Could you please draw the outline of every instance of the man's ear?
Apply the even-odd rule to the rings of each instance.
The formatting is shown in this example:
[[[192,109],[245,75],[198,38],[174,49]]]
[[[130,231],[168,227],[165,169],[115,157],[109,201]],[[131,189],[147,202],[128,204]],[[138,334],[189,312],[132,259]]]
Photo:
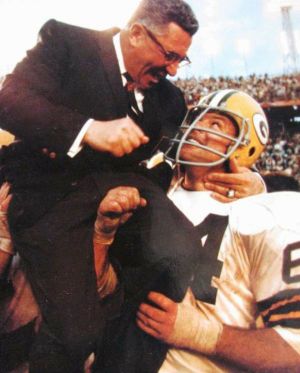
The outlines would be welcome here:
[[[144,44],[145,40],[145,34],[144,27],[142,24],[138,23],[135,23],[131,25],[129,29],[129,38],[130,44],[134,47],[136,47]]]

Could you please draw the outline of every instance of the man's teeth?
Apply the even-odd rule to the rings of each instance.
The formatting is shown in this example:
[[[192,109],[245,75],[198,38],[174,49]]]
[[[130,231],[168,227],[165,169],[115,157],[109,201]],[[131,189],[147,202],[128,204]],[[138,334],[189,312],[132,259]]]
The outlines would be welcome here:
[[[197,145],[199,144],[197,141],[191,138],[187,140],[191,143],[193,143]]]

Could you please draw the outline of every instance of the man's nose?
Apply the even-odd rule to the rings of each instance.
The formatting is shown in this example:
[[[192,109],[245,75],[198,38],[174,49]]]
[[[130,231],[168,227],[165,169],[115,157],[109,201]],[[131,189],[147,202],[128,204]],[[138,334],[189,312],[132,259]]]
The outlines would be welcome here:
[[[198,126],[196,126],[193,132],[193,136],[194,135],[196,140],[200,141],[200,143],[205,144],[206,144],[208,136],[208,133],[205,131],[201,130],[201,128],[197,129]],[[201,127],[203,128],[205,126],[201,126],[201,123],[200,126]]]
[[[197,129],[198,127],[198,130],[196,130],[196,133],[199,138],[201,138],[202,141],[206,142],[209,135],[210,134],[206,131],[204,130],[210,127],[208,123],[204,120],[202,121],[200,120],[197,124],[195,128]]]
[[[173,76],[174,76],[178,73],[177,72],[179,65],[179,61],[176,61],[171,63],[167,65],[166,66],[166,70],[168,74],[168,75]]]
[[[198,131],[198,137],[200,141],[204,144],[206,144],[208,139],[208,133],[204,131]]]

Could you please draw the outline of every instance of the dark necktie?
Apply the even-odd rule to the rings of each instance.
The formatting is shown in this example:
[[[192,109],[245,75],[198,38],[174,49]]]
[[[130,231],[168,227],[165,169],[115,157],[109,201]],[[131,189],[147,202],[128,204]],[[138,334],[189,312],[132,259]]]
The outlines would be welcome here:
[[[126,78],[127,82],[126,86],[125,87],[127,94],[129,105],[128,109],[128,113],[133,119],[140,118],[141,118],[143,114],[141,110],[139,108],[137,103],[133,86],[132,82],[134,82],[128,73],[124,73],[124,77]]]
[[[127,89],[127,93],[129,101],[129,109],[133,110],[138,117],[142,116],[143,113],[140,110],[137,103],[134,90]]]

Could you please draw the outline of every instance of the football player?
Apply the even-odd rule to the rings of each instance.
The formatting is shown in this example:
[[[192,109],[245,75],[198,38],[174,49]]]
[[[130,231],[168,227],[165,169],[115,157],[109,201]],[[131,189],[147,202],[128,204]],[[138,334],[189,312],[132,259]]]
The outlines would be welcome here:
[[[194,225],[203,246],[193,281],[183,301],[179,304],[157,292],[149,292],[148,302],[142,303],[137,314],[137,324],[145,332],[171,346],[158,373],[187,372],[210,372],[271,371],[300,371],[300,220],[299,216],[300,196],[297,192],[284,192],[258,195],[227,204],[215,201],[205,189],[205,180],[208,174],[217,170],[226,170],[227,164],[234,159],[240,165],[251,166],[257,159],[268,139],[268,126],[266,118],[259,104],[246,94],[235,90],[222,90],[205,97],[198,106],[190,110],[179,132],[166,155],[166,159],[175,160],[183,169],[183,175],[177,182],[169,196],[172,200]],[[240,193],[237,185],[235,193]]]

